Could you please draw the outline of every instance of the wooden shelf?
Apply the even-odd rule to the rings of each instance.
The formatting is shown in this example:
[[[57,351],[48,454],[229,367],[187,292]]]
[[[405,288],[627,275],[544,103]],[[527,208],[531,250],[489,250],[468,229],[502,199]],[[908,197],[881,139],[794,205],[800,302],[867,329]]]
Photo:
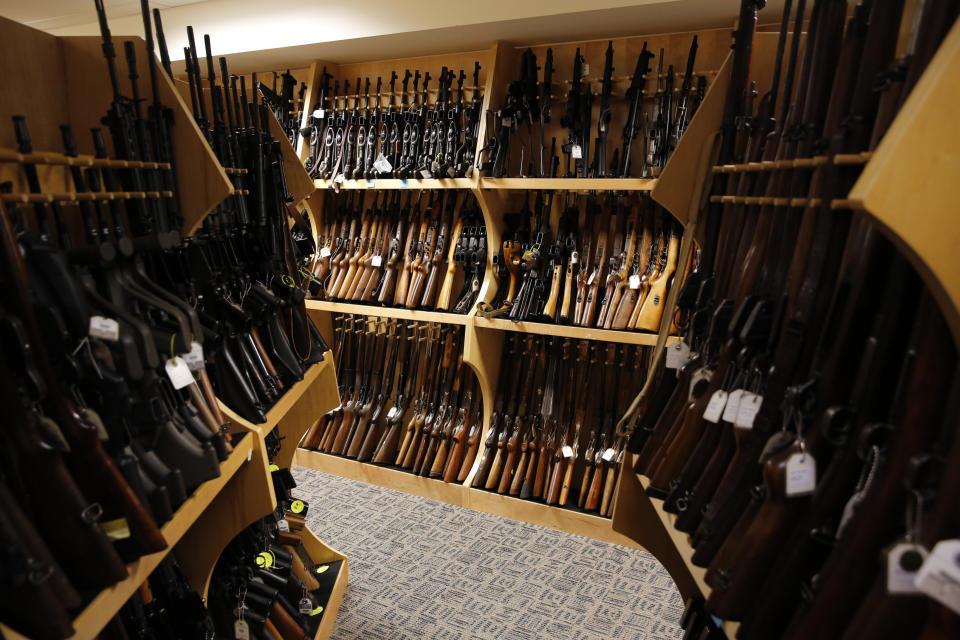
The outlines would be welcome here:
[[[712,588],[705,582],[706,569],[692,564],[692,558],[694,551],[687,534],[677,530],[674,526],[676,516],[663,510],[663,501],[656,498],[650,497],[649,499],[661,523],[673,542],[687,569],[694,579],[701,593],[705,599],[709,597]],[[740,623],[732,621],[724,621],[724,630],[729,638],[734,638]],[[646,476],[636,475],[645,492],[650,483]]]
[[[566,190],[589,191],[651,191],[657,183],[657,179],[625,178],[482,178],[429,179],[406,179],[344,180],[340,185],[340,189],[354,190],[375,189],[476,189],[499,190]],[[314,185],[319,189],[334,188],[334,180],[315,180]]]
[[[379,307],[367,305],[313,300],[308,300],[306,304],[308,309],[338,313],[346,313],[377,317],[385,317],[424,322],[433,322],[488,329],[545,335],[619,343],[652,346],[656,344],[657,334],[633,331],[613,330],[533,322],[516,322],[501,318],[490,319],[443,312],[422,311],[391,307]],[[676,337],[670,337],[667,344],[677,341]]]
[[[307,309],[333,312],[334,313],[345,313],[379,317],[398,318],[412,321],[427,322],[434,322],[467,326],[472,323],[472,318],[466,315],[447,312],[413,310],[401,307],[386,307],[340,302],[313,300],[306,300]]]
[[[95,637],[114,616],[137,589],[168,554],[242,466],[251,459],[254,436],[248,435],[234,445],[233,453],[220,465],[221,475],[202,484],[175,513],[173,518],[160,529],[168,545],[164,550],[143,556],[127,566],[128,578],[100,592],[73,621],[75,633],[71,638],[84,639]],[[26,640],[26,637],[0,623],[0,632],[9,640]]]
[[[344,180],[338,188],[351,190],[360,189],[450,189],[472,189],[477,187],[476,178],[454,178],[452,179],[388,179],[360,180]],[[334,180],[314,180],[315,188],[321,189],[334,188]]]
[[[531,322],[515,322],[507,319],[474,317],[474,325],[478,328],[556,336],[569,338],[651,346],[655,345],[657,340],[657,334],[633,331],[613,330],[554,324]],[[676,341],[677,338],[668,338],[668,343]]]
[[[629,178],[481,178],[479,182],[479,189],[495,189],[514,190],[518,189],[533,190],[617,191],[651,191],[657,183],[657,179]]]
[[[222,412],[226,414],[234,424],[264,436],[272,430],[311,386],[325,368],[331,365],[333,352],[329,351],[324,355],[324,360],[312,366],[304,375],[303,379],[299,381],[284,394],[267,413],[267,421],[259,424],[253,423],[238,415],[223,402],[218,400]]]
[[[445,483],[437,479],[426,478],[393,468],[371,464],[301,448],[297,450],[293,464],[339,476],[467,508],[590,538],[633,548],[642,548],[635,541],[613,530],[611,519],[582,512],[468,487],[458,483]]]

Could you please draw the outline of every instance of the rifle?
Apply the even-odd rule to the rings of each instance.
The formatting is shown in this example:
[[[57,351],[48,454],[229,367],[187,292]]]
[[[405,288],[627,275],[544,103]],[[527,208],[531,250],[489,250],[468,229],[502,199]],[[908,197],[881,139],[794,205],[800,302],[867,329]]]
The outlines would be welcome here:
[[[597,125],[597,135],[595,145],[593,175],[598,178],[609,177],[606,161],[607,159],[606,144],[611,114],[610,100],[612,91],[613,53],[612,41],[609,41],[606,50],[601,92],[600,108]],[[618,164],[615,160],[614,165]]]
[[[483,453],[479,462],[477,471],[472,480],[472,487],[481,487],[486,485],[495,454],[494,450],[497,445],[503,420],[504,396],[507,386],[508,376],[519,374],[516,350],[519,342],[517,334],[510,332],[506,338],[495,397]],[[513,393],[512,386],[509,391]]]
[[[626,96],[629,102],[626,120],[622,131],[623,145],[621,156],[621,166],[619,172],[620,177],[630,177],[632,155],[632,144],[643,127],[642,123],[643,111],[643,96],[646,84],[646,76],[651,70],[649,64],[654,54],[647,49],[647,45],[645,41],[636,63],[630,86],[626,92]],[[641,156],[645,162],[646,154],[642,152]],[[643,167],[640,174],[646,174],[645,167]]]
[[[561,150],[567,154],[566,171],[565,177],[584,177],[581,170],[583,161],[583,141],[581,137],[583,126],[584,115],[581,111],[582,107],[582,95],[581,87],[582,67],[584,60],[578,47],[574,58],[571,88],[567,96],[565,113],[561,120],[561,125],[568,129],[568,141],[561,146]],[[576,171],[571,174],[570,165],[571,157],[575,160]]]
[[[455,177],[471,177],[475,161],[477,141],[480,117],[482,113],[482,99],[480,95],[479,74],[481,67],[479,62],[475,62],[473,77],[473,92],[470,106],[464,110],[463,142],[457,153],[458,160],[455,170]]]
[[[666,155],[670,154],[676,147],[686,128],[688,121],[687,113],[688,109],[687,105],[691,93],[693,77],[693,71],[698,45],[698,36],[695,35],[691,44],[674,118],[673,125]],[[789,15],[789,7],[785,7],[785,13]]]
[[[543,68],[543,79],[540,86],[539,104],[540,108],[539,117],[540,139],[539,152],[539,168],[538,177],[553,177],[554,171],[554,164],[559,161],[551,154],[548,166],[544,163],[545,145],[545,125],[551,121],[552,75],[554,71],[552,48],[548,48]]]

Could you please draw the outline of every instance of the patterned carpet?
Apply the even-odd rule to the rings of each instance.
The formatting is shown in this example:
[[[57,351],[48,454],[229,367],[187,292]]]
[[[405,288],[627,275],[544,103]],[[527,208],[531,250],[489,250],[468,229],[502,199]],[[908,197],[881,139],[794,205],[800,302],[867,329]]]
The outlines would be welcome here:
[[[316,535],[349,557],[350,580],[332,636],[333,640],[553,640],[673,640],[683,636],[677,622],[684,605],[670,577],[656,559],[648,553],[478,512],[296,466],[297,495],[309,502],[308,522]]]

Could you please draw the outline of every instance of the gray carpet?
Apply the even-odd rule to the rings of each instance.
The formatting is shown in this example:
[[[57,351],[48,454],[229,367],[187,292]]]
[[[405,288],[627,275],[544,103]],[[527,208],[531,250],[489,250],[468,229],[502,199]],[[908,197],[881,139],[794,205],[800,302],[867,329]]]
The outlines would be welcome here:
[[[649,553],[490,515],[296,466],[297,495],[309,502],[308,522],[318,537],[349,557],[350,580],[332,636],[333,640],[547,640],[671,640],[683,636],[678,624],[683,602],[666,570]]]

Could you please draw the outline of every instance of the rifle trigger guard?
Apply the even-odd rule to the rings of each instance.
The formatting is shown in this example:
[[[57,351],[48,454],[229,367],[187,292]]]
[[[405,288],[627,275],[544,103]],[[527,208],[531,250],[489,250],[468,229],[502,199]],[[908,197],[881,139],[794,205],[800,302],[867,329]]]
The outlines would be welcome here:
[[[88,524],[96,524],[102,516],[103,512],[102,506],[97,502],[93,502],[81,511],[80,516],[82,521]]]

